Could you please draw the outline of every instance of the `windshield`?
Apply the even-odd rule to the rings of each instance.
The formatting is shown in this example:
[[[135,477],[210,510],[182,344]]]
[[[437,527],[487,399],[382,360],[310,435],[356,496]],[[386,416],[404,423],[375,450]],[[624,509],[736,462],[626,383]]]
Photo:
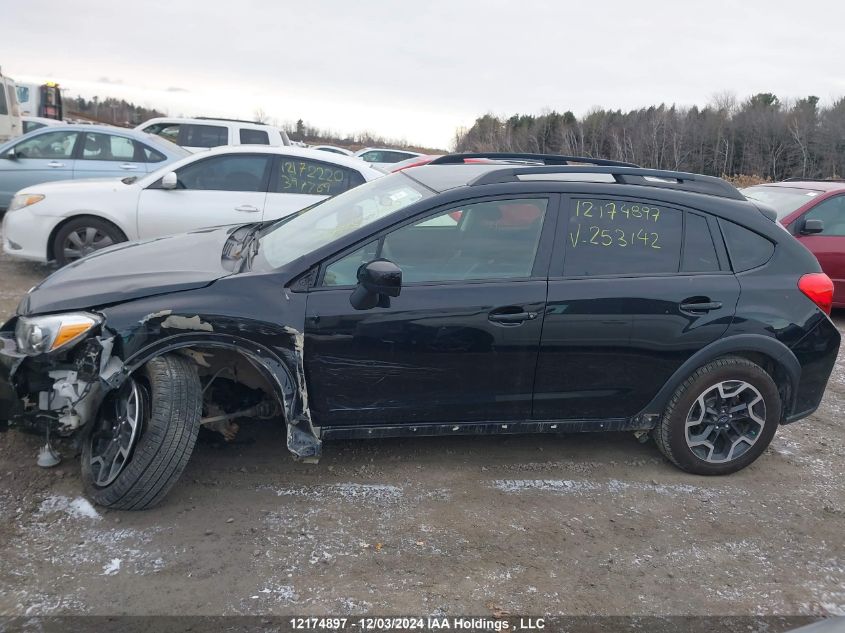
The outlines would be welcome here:
[[[417,201],[433,196],[432,192],[403,174],[399,173],[371,181],[302,211],[271,226],[259,240],[259,260],[263,260],[269,268],[277,268],[351,233],[358,229],[409,206]]]
[[[776,210],[778,219],[781,220],[820,194],[822,192],[812,190],[789,187],[759,186],[754,186],[739,190],[742,194],[748,198],[765,203]]]

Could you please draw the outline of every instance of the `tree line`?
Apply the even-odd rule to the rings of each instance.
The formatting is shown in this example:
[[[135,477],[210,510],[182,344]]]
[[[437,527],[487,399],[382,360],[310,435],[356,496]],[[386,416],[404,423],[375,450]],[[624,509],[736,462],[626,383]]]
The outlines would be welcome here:
[[[81,117],[104,123],[130,127],[137,125],[151,118],[166,116],[162,112],[119,99],[109,97],[102,98],[96,96],[91,99],[80,97],[64,98],[64,106],[65,116],[69,118]]]
[[[720,176],[752,175],[766,180],[779,180],[791,177],[818,178],[841,178],[845,173],[845,98],[840,98],[827,107],[820,106],[818,97],[812,96],[790,101],[782,100],[772,93],[760,93],[740,102],[731,94],[721,94],[704,107],[653,106],[630,111],[594,109],[579,119],[570,110],[563,113],[553,111],[537,115],[515,115],[505,119],[489,114],[479,117],[470,128],[459,130],[455,137],[456,150],[462,152],[497,151],[549,153],[606,158],[634,163],[644,167],[688,171]]]

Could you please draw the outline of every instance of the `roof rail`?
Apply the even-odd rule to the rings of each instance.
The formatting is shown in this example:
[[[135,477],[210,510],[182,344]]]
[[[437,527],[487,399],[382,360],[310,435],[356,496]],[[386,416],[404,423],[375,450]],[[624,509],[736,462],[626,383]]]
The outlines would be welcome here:
[[[545,165],[570,165],[571,163],[602,166],[613,166],[638,167],[635,164],[598,158],[549,154],[500,152],[481,152],[479,153],[460,153],[444,155],[430,162],[429,165],[446,164],[463,164],[466,159],[486,159],[506,161],[528,161],[541,163]]]
[[[739,200],[745,200],[744,196],[731,184],[720,178],[684,172],[649,169],[636,167],[616,166],[544,166],[510,167],[487,172],[467,183],[472,186],[498,183],[517,182],[522,175],[567,174],[610,174],[617,184],[623,184],[656,187],[698,193]]]
[[[244,123],[255,125],[261,125],[266,126],[270,124],[255,121],[243,120],[239,119],[220,117],[208,117],[202,116],[200,117],[194,117],[195,119],[202,120],[212,120],[222,121]]]

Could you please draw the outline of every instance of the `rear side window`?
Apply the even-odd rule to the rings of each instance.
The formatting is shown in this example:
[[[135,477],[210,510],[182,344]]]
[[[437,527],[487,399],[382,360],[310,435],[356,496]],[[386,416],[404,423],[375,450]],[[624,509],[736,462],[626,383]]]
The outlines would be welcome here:
[[[278,193],[291,193],[334,196],[358,185],[363,184],[364,180],[360,173],[354,170],[327,163],[305,159],[281,157],[279,164],[278,179],[275,186]]]
[[[774,253],[774,243],[752,231],[732,222],[720,219],[719,221],[725,240],[733,270],[739,272],[758,267],[766,263]]]
[[[136,147],[134,142],[130,139],[122,137],[99,133],[85,133],[83,137],[82,159],[87,160],[116,161],[132,161],[140,162],[140,157],[136,160]]]
[[[179,140],[179,144],[189,147],[201,147],[208,148],[220,146],[228,144],[228,129],[225,127],[206,125],[192,124],[186,124],[181,126],[181,131]]]
[[[706,218],[692,213],[687,213],[684,240],[682,271],[687,272],[708,272],[720,270],[717,254],[710,229]]]
[[[680,265],[683,225],[683,213],[676,209],[622,199],[604,199],[580,198],[572,200],[566,233],[564,271],[564,276],[580,276],[677,273]]]
[[[239,137],[241,144],[252,144],[269,145],[269,136],[266,131],[249,129],[240,129]]]

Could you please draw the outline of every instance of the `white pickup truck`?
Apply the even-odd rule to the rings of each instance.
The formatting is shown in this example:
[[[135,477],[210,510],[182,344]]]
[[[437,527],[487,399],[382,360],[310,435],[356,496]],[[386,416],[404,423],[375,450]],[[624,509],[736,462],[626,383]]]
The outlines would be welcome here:
[[[16,86],[14,81],[8,77],[4,76],[0,70],[0,144],[14,137],[18,136],[22,133],[20,113],[16,95]]]
[[[136,130],[158,135],[192,152],[227,145],[252,145],[289,146],[291,142],[284,131],[269,125],[245,121],[224,119],[162,117],[149,120],[137,126]]]

